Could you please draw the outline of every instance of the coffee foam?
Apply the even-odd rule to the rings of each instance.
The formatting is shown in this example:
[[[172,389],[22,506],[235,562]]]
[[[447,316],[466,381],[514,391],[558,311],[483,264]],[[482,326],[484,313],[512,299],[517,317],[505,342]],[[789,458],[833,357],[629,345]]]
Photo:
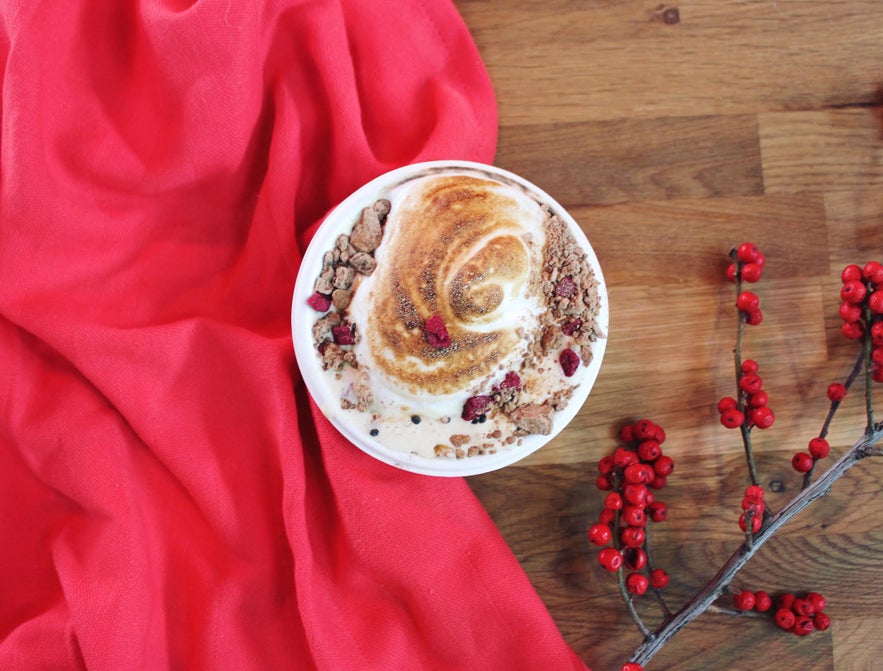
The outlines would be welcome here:
[[[391,204],[380,247],[375,251],[377,270],[359,283],[348,312],[360,335],[354,351],[382,414],[398,412],[440,416],[459,415],[465,399],[499,382],[508,370],[520,368],[536,332],[538,317],[543,308],[540,282],[546,213],[523,189],[478,174],[441,174],[411,179],[397,186],[385,196]],[[427,343],[424,327],[427,318],[440,316],[451,338],[451,347],[437,348]]]

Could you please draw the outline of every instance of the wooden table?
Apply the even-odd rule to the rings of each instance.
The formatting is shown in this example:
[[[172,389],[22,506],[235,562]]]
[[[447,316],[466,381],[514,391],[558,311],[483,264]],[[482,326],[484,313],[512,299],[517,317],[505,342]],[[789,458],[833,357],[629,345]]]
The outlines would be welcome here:
[[[800,488],[801,478],[790,468],[791,455],[818,433],[827,408],[826,385],[847,375],[856,348],[839,334],[839,274],[845,263],[883,260],[883,128],[880,105],[883,80],[883,2],[687,0],[676,6],[647,0],[458,0],[458,7],[470,28],[496,87],[501,120],[496,164],[531,179],[571,210],[599,255],[609,288],[611,320],[607,352],[598,382],[578,418],[549,445],[517,466],[470,479],[568,641],[594,671],[617,670],[642,638],[622,603],[613,577],[600,569],[585,531],[601,509],[602,495],[594,486],[597,461],[616,447],[615,430],[626,420],[647,417],[661,423],[669,435],[664,447],[678,465],[660,499],[669,504],[669,520],[652,528],[655,562],[671,572],[668,600],[677,607],[704,585],[744,539],[736,526],[747,475],[740,435],[719,425],[715,403],[735,390],[732,353],[736,330],[733,286],[723,279],[728,249],[745,240],[755,241],[767,256],[765,277],[756,287],[765,311],[764,323],[746,331],[745,354],[758,360],[777,420],[767,432],[754,431],[761,481],[767,486],[769,505],[778,510]],[[657,669],[754,669],[851,670],[883,668],[883,515],[880,511],[883,459],[867,459],[847,473],[834,488],[767,543],[736,578],[732,587],[776,592],[818,590],[828,598],[832,629],[803,638],[782,634],[767,621],[707,613],[676,636],[647,667]],[[854,393],[831,429],[832,454],[839,455],[859,436],[864,425],[862,398]],[[644,598],[638,608],[652,623],[657,616],[652,599]]]

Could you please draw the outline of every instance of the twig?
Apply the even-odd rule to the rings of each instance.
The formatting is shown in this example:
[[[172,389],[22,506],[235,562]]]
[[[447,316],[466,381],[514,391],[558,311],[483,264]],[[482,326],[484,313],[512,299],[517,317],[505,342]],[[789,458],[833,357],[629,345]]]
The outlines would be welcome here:
[[[777,513],[770,518],[765,526],[754,536],[752,545],[742,544],[708,584],[693,597],[671,618],[667,620],[634,651],[630,660],[644,665],[674,636],[687,625],[711,607],[719,596],[726,590],[733,578],[762,546],[771,537],[784,525],[814,501],[825,495],[836,481],[858,462],[869,456],[880,456],[883,451],[875,446],[883,437],[883,422],[872,426],[851,448],[811,485],[802,491]]]

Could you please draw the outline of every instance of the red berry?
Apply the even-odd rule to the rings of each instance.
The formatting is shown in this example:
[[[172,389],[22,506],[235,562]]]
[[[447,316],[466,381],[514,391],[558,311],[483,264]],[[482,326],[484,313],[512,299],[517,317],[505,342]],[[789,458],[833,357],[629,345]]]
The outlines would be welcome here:
[[[750,373],[748,374],[744,374],[740,376],[738,384],[741,390],[748,394],[756,394],[762,390],[763,382],[762,377],[755,373]]]
[[[722,413],[728,410],[737,409],[738,405],[737,400],[731,397],[724,397],[718,402],[717,407],[719,413]]]
[[[648,492],[646,485],[642,484],[632,483],[630,482],[623,487],[622,491],[624,499],[630,504],[638,506],[645,506]]]
[[[565,377],[572,377],[580,365],[580,359],[578,354],[570,348],[566,348],[559,354],[559,362]]]
[[[797,452],[792,459],[792,467],[800,473],[805,473],[811,470],[813,466],[813,459],[810,454],[803,452]]]
[[[726,275],[727,279],[731,282],[735,282],[737,273],[737,269],[735,263],[730,263],[727,267],[726,271]]]
[[[747,399],[747,404],[751,407],[755,408],[759,408],[768,405],[769,398],[766,392],[762,391],[757,392],[749,395]]]
[[[637,484],[644,482],[645,475],[644,468],[644,464],[638,463],[637,461],[627,466],[624,471],[623,476],[626,483]]]
[[[833,402],[842,401],[845,397],[848,389],[843,384],[837,383],[831,383],[827,390],[827,397]]]
[[[747,291],[743,291],[738,295],[736,304],[738,309],[742,312],[749,313],[759,308],[759,298],[753,292]]]
[[[598,546],[602,546],[608,544],[613,536],[609,526],[607,524],[599,523],[595,524],[591,525],[588,531],[588,537],[591,543]]]
[[[822,459],[828,456],[830,452],[830,446],[827,440],[820,437],[816,437],[809,441],[809,452],[813,459]]]
[[[872,362],[879,366],[883,366],[883,346],[875,346],[872,350],[871,354]]]
[[[756,309],[746,314],[745,321],[746,324],[754,326],[759,325],[763,320],[763,313],[760,309]]]
[[[736,255],[738,260],[744,263],[749,263],[757,261],[760,255],[760,250],[754,243],[748,242],[744,242],[736,249]]]
[[[844,284],[841,290],[840,296],[843,301],[854,304],[858,304],[863,301],[867,293],[867,289],[864,284],[864,283],[858,280],[851,280]]]
[[[644,667],[640,664],[635,662],[629,662],[622,665],[621,671],[644,671]]]
[[[815,628],[820,631],[826,631],[830,626],[830,617],[823,612],[817,612],[813,619]]]
[[[648,419],[642,419],[635,423],[634,432],[635,439],[641,441],[655,438],[658,426]]]
[[[858,340],[862,338],[864,333],[864,330],[860,322],[845,322],[841,328],[843,335],[850,340]]]
[[[883,264],[875,261],[870,261],[862,268],[862,276],[868,281],[878,285],[883,284]]]
[[[669,582],[669,575],[662,569],[657,568],[650,572],[649,580],[652,587],[657,589],[661,589],[667,586]]]
[[[856,281],[861,280],[863,276],[863,272],[861,267],[855,264],[849,264],[842,270],[841,277],[842,283],[845,284],[850,281]]]
[[[741,427],[745,420],[744,414],[736,408],[723,412],[720,417],[721,424],[726,428],[733,429]]]
[[[752,359],[745,359],[741,364],[740,368],[742,373],[757,373],[759,369],[759,365],[756,360]]]
[[[662,452],[659,442],[655,440],[647,440],[641,442],[638,446],[638,454],[641,459],[645,461],[653,461],[659,457],[662,453]]]
[[[643,507],[635,506],[626,506],[623,510],[621,515],[623,522],[631,527],[642,527],[646,526],[646,515]]]
[[[666,477],[672,473],[675,466],[674,461],[670,456],[662,455],[654,462],[653,467],[656,474],[660,476]]]
[[[792,605],[792,610],[799,615],[811,616],[815,614],[815,608],[813,604],[809,599],[803,598],[796,598]]]
[[[785,630],[791,630],[795,623],[796,619],[794,612],[786,608],[779,608],[775,614],[775,619],[778,626]]]
[[[878,346],[883,345],[883,321],[878,321],[872,325],[870,330],[872,342],[873,344]]]
[[[766,429],[772,426],[775,420],[774,413],[769,408],[764,406],[765,407],[757,407],[751,410],[750,417],[752,423],[760,429]]]
[[[667,476],[662,476],[657,474],[654,478],[648,485],[651,489],[659,490],[665,487],[667,483]]]
[[[762,273],[762,266],[757,263],[745,263],[741,269],[741,277],[744,282],[755,283],[761,279]]]
[[[662,426],[657,424],[655,426],[654,437],[657,443],[661,444],[665,442],[666,438],[666,433]]]
[[[610,572],[615,572],[620,569],[623,563],[623,558],[619,550],[611,547],[609,548],[605,548],[600,551],[598,556],[599,562],[604,569]]]
[[[621,510],[623,506],[623,502],[622,497],[618,492],[611,492],[605,497],[604,504],[604,508],[612,510]]]
[[[795,595],[790,593],[786,593],[779,596],[777,600],[777,608],[791,609],[793,604],[796,599]]]
[[[603,475],[609,475],[616,467],[613,456],[611,455],[606,455],[599,460],[598,467],[599,472]]]
[[[883,290],[878,289],[872,293],[868,299],[868,308],[875,314],[883,314]]]
[[[762,516],[755,514],[751,516],[751,533],[757,533],[762,528]],[[741,514],[738,521],[739,525],[743,532],[747,532],[747,521],[748,513],[746,512]]]
[[[639,460],[637,453],[624,447],[619,447],[614,451],[613,458],[615,465],[621,468],[625,468],[631,464],[636,464]]]
[[[745,495],[746,499],[756,503],[763,503],[765,498],[765,493],[762,487],[758,485],[752,485],[747,487],[745,491]]]
[[[627,443],[634,441],[634,426],[631,424],[626,424],[619,429],[618,436],[621,441]]]
[[[750,610],[754,608],[755,602],[755,596],[753,592],[743,590],[734,594],[733,597],[734,606],[740,610]]]
[[[758,591],[754,593],[755,599],[754,608],[759,612],[766,612],[772,607],[772,601],[770,595],[764,591]]]
[[[663,502],[660,501],[651,503],[647,508],[647,514],[652,521],[656,523],[664,521],[667,519],[667,505]]]
[[[643,574],[639,573],[630,573],[626,578],[626,587],[628,592],[637,595],[643,595],[647,590],[649,582],[647,577]]]
[[[630,570],[634,571],[643,569],[646,565],[647,561],[647,556],[645,551],[637,547],[628,547],[623,551],[624,561],[624,565]]]
[[[604,491],[609,491],[613,489],[613,484],[610,479],[608,475],[599,475],[596,479],[596,486],[599,490]]]
[[[804,615],[798,615],[795,620],[795,622],[791,629],[793,633],[799,636],[805,636],[810,634],[815,628],[811,617]]]
[[[820,593],[816,592],[809,592],[806,596],[806,600],[812,604],[814,609],[817,614],[825,610],[827,603],[824,597]]]
[[[844,322],[851,323],[859,321],[862,316],[862,310],[860,305],[845,302],[840,305],[839,312],[839,316]]]
[[[424,337],[427,343],[432,347],[438,349],[442,349],[450,347],[452,343],[450,336],[440,315],[435,315],[426,320],[424,327]]]
[[[609,508],[603,508],[600,512],[598,518],[599,522],[609,525],[612,525],[616,519],[617,511]]]

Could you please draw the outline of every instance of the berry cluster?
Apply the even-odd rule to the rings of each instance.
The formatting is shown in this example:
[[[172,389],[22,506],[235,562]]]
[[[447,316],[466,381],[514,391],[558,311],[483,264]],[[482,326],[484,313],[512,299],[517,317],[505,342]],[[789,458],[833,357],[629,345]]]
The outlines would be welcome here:
[[[654,491],[666,486],[668,476],[674,471],[674,462],[670,456],[664,455],[661,446],[665,439],[665,433],[661,426],[645,418],[635,423],[623,426],[619,433],[621,444],[613,453],[602,458],[599,463],[598,488],[607,493],[598,521],[589,527],[588,536],[591,543],[602,548],[598,556],[601,566],[608,571],[617,572],[624,567],[630,571],[625,580],[626,589],[633,595],[642,595],[650,587],[660,589],[668,585],[669,577],[665,570],[649,567],[645,547],[647,521],[662,522],[668,517],[666,503],[656,500]],[[606,547],[612,541],[613,547]]]
[[[815,630],[824,631],[830,627],[830,618],[824,611],[827,602],[822,595],[817,592],[810,592],[801,597],[788,593],[781,595],[776,601],[774,616],[776,623],[780,628],[800,636],[806,636]]]
[[[754,426],[760,429],[766,429],[772,426],[775,420],[775,415],[768,405],[769,401],[768,395],[763,389],[763,378],[758,374],[759,368],[757,362],[752,359],[747,359],[742,362],[738,384],[739,389],[738,398],[725,397],[720,400],[717,406],[721,424],[727,428],[735,429],[740,427],[747,422],[748,429]]]
[[[755,283],[761,279],[766,258],[756,245],[750,242],[744,242],[731,252],[732,261],[727,268],[726,274],[728,279],[733,282],[742,282]],[[759,325],[763,319],[763,313],[760,307],[758,296],[751,291],[741,291],[737,297],[737,307],[746,323],[750,325]]]
[[[842,322],[842,332],[848,339],[861,340],[868,334],[871,340],[871,375],[875,382],[883,382],[883,264],[872,260],[863,267],[853,264],[847,265],[841,273],[842,286],[840,296],[842,302],[839,311]]]
[[[762,487],[758,485],[752,485],[746,488],[742,503],[742,512],[738,521],[739,525],[743,532],[747,532],[750,524],[751,533],[756,533],[761,529],[765,510],[765,493]]]

